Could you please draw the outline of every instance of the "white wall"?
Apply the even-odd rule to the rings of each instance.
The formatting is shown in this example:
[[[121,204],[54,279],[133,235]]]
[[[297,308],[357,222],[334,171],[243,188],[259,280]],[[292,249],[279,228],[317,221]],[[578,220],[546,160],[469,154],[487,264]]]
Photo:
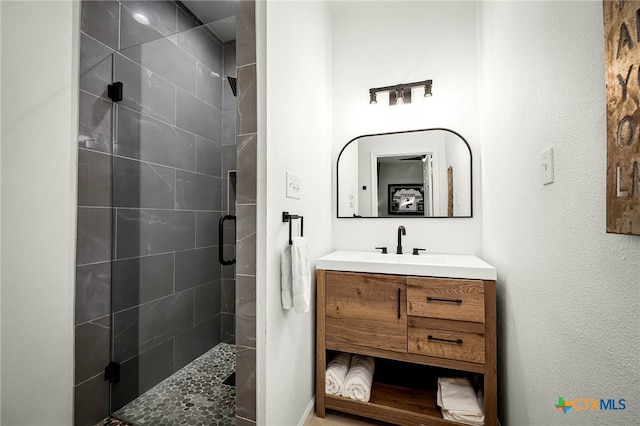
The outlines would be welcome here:
[[[2,327],[1,323],[2,315],[2,304],[0,301],[0,426],[2,422],[2,367]],[[2,56],[0,53],[0,163],[1,165],[2,151],[2,135],[1,131],[2,127],[2,115],[1,111],[2,99]],[[2,179],[2,174],[0,170],[0,241],[2,241]],[[2,245],[0,242],[0,296],[2,293]],[[2,21],[2,2],[0,2],[0,24]],[[0,48],[2,45],[2,32],[0,28]]]
[[[1,41],[2,69],[1,189],[2,223],[2,281],[1,298],[2,328],[2,422],[7,425],[72,425],[73,357],[73,314],[75,241],[77,102],[79,3],[67,1],[2,2]]]
[[[333,49],[332,55],[333,169],[341,148],[352,138],[365,134],[439,127],[449,128],[462,134],[469,142],[473,153],[474,179],[474,218],[439,219],[409,218],[391,219],[336,219],[336,195],[332,205],[334,249],[371,250],[377,246],[391,246],[395,245],[397,226],[404,225],[408,231],[403,244],[407,247],[424,247],[430,252],[481,253],[481,189],[479,167],[480,142],[477,113],[477,64],[476,7],[474,2],[427,1],[423,2],[372,1],[368,2],[331,2]],[[378,105],[369,105],[368,89],[375,87],[419,81],[433,78],[433,96],[425,101],[417,98],[412,104],[391,108],[379,99]],[[335,177],[332,183],[335,194]]]
[[[640,237],[605,234],[605,113],[604,48],[602,2],[482,2],[479,6],[482,145],[484,258],[498,269],[499,408],[502,425],[598,424],[638,425],[640,393],[640,260]],[[628,409],[617,412],[561,412],[553,407],[559,398],[625,398]],[[544,187],[540,182],[540,152],[551,145],[555,151],[555,183]]]
[[[288,224],[282,222],[282,211],[304,216],[304,236],[308,239],[312,266],[317,258],[331,251],[331,140],[330,90],[331,78],[331,39],[329,14],[325,3],[313,1],[293,2],[269,1],[266,5],[266,141],[266,150],[260,149],[266,155],[266,183],[266,234],[258,233],[258,239],[265,239],[266,265],[265,300],[258,300],[258,309],[264,309],[266,322],[265,348],[258,348],[258,356],[266,352],[266,373],[265,381],[266,415],[263,424],[276,425],[295,425],[302,421],[314,397],[315,347],[315,281],[314,277],[310,312],[303,314],[282,310],[280,294],[280,270],[281,252],[288,243]],[[285,171],[293,172],[301,177],[302,200],[285,198]],[[297,220],[293,230],[297,235]]]

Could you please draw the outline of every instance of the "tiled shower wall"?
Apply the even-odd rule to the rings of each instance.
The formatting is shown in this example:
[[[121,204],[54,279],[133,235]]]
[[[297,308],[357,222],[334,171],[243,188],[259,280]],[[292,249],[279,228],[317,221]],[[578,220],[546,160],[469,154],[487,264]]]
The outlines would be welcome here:
[[[257,92],[255,14],[255,1],[237,1],[236,18],[237,67],[238,85],[237,139],[237,159],[238,163],[237,186],[237,204],[238,222],[237,226],[236,305],[236,426],[256,425],[256,216],[257,194]]]
[[[223,87],[222,122],[223,133],[222,140],[222,148],[223,208],[224,214],[236,215],[237,158],[236,133],[237,98],[233,93],[227,77],[236,77],[236,42],[226,42],[223,48],[224,64]],[[221,295],[221,340],[226,343],[235,343],[235,265],[222,265]],[[225,259],[229,259],[235,256],[235,222],[226,220],[224,232],[224,249]]]
[[[110,349],[114,360],[122,363],[121,383],[112,388],[115,409],[182,367],[222,339],[233,339],[233,269],[223,271],[217,260],[217,221],[228,209],[228,172],[235,169],[235,142],[233,132],[235,113],[225,93],[227,82],[222,80],[226,48],[203,28],[172,35],[198,25],[180,6],[168,1],[82,1],[78,201],[78,238],[77,242],[75,424],[91,426],[109,413],[109,384],[103,380],[103,370],[110,360]],[[124,81],[125,99],[115,107],[105,94],[110,81]],[[143,26],[131,18],[135,11],[149,16],[150,26]],[[117,135],[112,133],[117,113]],[[114,332],[113,348],[110,342],[111,328]],[[118,142],[111,147],[112,136]]]

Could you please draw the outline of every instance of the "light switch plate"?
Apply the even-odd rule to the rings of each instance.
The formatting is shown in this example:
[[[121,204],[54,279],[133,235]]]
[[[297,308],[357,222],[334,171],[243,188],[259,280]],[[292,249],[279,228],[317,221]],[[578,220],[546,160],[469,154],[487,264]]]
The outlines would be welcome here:
[[[290,172],[286,172],[286,198],[301,199],[301,182],[299,176]]]
[[[541,161],[542,183],[545,185],[550,184],[554,182],[554,166],[553,151],[553,147],[549,147],[549,148],[543,151],[541,155]]]

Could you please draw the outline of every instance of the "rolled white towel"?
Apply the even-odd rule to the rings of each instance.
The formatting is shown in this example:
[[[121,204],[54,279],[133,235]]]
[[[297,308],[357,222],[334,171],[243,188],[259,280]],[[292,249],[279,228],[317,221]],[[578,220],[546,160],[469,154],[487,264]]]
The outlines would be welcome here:
[[[342,395],[345,378],[349,370],[351,362],[351,354],[343,353],[338,353],[327,366],[325,377],[325,393],[333,395]]]
[[[351,362],[351,366],[346,377],[342,393],[342,396],[361,401],[368,402],[370,398],[372,384],[375,364],[373,357],[358,355],[353,355]]]

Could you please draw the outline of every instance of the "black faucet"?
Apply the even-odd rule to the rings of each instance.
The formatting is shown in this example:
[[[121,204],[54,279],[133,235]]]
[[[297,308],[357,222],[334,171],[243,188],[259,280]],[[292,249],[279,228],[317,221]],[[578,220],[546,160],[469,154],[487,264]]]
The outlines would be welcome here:
[[[396,254],[403,254],[402,247],[402,236],[405,235],[406,235],[406,230],[404,226],[399,226],[398,229],[398,242]]]

